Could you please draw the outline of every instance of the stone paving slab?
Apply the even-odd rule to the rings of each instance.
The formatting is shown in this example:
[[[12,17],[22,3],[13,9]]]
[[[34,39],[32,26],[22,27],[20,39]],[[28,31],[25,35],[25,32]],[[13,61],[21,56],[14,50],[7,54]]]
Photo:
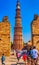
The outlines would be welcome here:
[[[6,57],[5,62],[4,61],[5,65],[16,65],[17,63],[18,62],[17,57],[12,55],[9,56],[11,57]],[[22,62],[23,64],[23,60],[21,59],[20,59],[19,62]],[[0,65],[2,65],[1,62],[1,56],[0,59]]]
[[[16,65],[16,64],[19,65],[25,65],[24,60],[23,62],[22,57],[19,61],[19,63],[16,56],[14,55],[10,55],[10,57],[6,57],[6,59],[4,63],[6,64],[4,65]],[[0,59],[0,65],[2,65],[1,62],[1,56]],[[25,64],[28,65],[30,64]],[[39,62],[39,61],[38,60],[38,62]],[[29,61],[29,63],[30,63],[30,62]],[[18,63],[19,64],[17,64],[17,63]]]

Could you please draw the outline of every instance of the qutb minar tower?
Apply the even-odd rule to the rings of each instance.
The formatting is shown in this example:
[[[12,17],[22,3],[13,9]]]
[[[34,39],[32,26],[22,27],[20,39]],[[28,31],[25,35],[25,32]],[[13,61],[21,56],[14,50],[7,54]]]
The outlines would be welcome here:
[[[20,2],[21,1],[17,0],[16,8],[16,12],[15,21],[14,34],[13,47],[11,48],[14,48],[16,50],[21,50],[23,48],[23,44],[22,33],[22,29],[21,22],[20,9]]]

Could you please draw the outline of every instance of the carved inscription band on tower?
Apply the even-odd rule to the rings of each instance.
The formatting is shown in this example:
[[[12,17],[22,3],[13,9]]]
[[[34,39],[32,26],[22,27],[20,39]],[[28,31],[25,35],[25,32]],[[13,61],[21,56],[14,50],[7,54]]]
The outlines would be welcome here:
[[[14,33],[14,37],[13,46],[12,48],[19,50],[21,50],[23,48],[23,44],[22,35],[22,29],[21,22],[20,9],[20,4],[19,0],[17,0],[16,8],[16,12],[15,21]]]

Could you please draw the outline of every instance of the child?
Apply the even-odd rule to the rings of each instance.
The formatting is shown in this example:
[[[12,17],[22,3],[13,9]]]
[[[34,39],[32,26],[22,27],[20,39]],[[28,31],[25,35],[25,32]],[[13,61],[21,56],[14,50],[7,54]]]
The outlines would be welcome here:
[[[3,65],[5,65],[4,60],[5,62],[5,57],[3,53],[2,56],[1,60]]]

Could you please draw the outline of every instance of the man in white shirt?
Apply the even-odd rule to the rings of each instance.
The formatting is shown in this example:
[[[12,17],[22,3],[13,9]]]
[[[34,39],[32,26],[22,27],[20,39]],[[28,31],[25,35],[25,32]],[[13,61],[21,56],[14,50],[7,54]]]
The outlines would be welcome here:
[[[38,51],[35,46],[34,46],[32,50],[32,58],[35,59],[38,57]]]
[[[31,52],[31,55],[33,60],[35,64],[36,65],[37,60],[38,56],[38,51],[35,46],[34,46]]]

